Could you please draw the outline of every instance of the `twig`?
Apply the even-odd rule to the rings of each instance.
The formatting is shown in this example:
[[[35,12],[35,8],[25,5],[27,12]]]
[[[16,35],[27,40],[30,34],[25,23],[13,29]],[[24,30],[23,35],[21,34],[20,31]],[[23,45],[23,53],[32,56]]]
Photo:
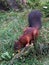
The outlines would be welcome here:
[[[28,46],[24,48],[23,49],[22,51],[14,56],[10,62],[9,65],[13,65],[14,60],[18,58],[22,55],[23,55],[25,50],[27,50],[27,53],[29,51],[31,47],[33,47],[32,43],[31,45]],[[26,54],[26,53],[25,52],[25,54]]]

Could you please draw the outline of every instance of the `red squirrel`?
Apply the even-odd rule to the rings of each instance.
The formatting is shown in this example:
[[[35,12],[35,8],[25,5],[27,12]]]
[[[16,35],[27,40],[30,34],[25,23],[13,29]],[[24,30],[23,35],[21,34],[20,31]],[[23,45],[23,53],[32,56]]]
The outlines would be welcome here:
[[[35,39],[37,38],[39,34],[39,30],[36,28],[29,27],[25,29],[23,35],[21,36],[20,37],[18,41],[15,41],[14,48],[16,50],[18,50],[24,47],[29,45],[31,41],[32,40],[34,44]]]
[[[20,49],[23,47],[28,46],[31,42],[32,41],[33,41],[33,45],[36,38],[38,37],[40,28],[42,27],[41,16],[42,18],[42,14],[39,10],[35,10],[31,12],[30,12],[28,16],[29,27],[27,27],[24,31],[23,35],[19,38],[19,40],[15,42],[14,47],[15,50]]]

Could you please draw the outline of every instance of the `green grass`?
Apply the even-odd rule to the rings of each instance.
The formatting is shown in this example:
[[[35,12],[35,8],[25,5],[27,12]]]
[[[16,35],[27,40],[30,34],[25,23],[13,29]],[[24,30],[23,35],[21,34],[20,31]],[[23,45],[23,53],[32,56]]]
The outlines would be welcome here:
[[[1,60],[2,59],[1,56],[3,53],[8,52],[10,57],[11,55],[12,56],[14,52],[13,48],[14,42],[15,40],[19,40],[18,39],[23,32],[23,29],[28,26],[28,19],[27,21],[28,13],[31,11],[28,10],[23,11],[25,12],[12,12],[14,11],[8,12],[0,12],[0,65],[8,65],[8,64],[10,60],[5,60],[7,59]],[[31,55],[27,55],[29,56],[24,58],[25,59],[21,59],[15,60],[13,65],[49,65],[49,61],[47,60],[49,60],[49,56],[46,56],[42,57],[44,56],[40,57],[39,55],[39,60],[37,57],[30,54]],[[43,41],[48,42],[49,42],[49,21],[44,21],[44,19],[42,23],[43,23],[44,30],[43,28],[41,29],[42,33],[40,31],[40,35],[42,36],[39,36],[38,43],[41,42],[42,44]],[[44,37],[46,34],[46,38]],[[47,31],[48,31],[48,32],[47,33]],[[6,58],[6,57],[5,56],[5,58]],[[10,58],[10,59],[11,59],[12,58]],[[23,61],[22,62],[22,60],[23,60]]]

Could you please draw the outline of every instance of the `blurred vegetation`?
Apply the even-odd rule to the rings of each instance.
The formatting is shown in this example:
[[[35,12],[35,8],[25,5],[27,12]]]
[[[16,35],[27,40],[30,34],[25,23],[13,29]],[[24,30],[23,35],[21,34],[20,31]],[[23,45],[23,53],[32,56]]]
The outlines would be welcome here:
[[[21,57],[18,59],[14,60],[14,64],[12,65],[49,65],[49,54],[48,56],[49,52],[48,49],[49,51],[49,43],[48,45],[49,41],[49,2],[43,2],[45,1],[41,2],[40,0],[27,0],[26,5],[26,6],[23,5],[18,1],[20,0],[15,0],[19,3],[21,4],[18,5],[21,5],[20,8],[21,9],[25,9],[22,11],[18,10],[20,11],[16,11],[10,10],[8,13],[7,11],[5,12],[0,11],[0,65],[8,65],[10,60],[13,58],[14,54],[13,46],[14,44],[14,42],[16,39],[17,41],[20,36],[21,34],[22,36],[23,30],[24,28],[28,26],[28,15],[30,11],[34,9],[38,9],[43,13],[42,24],[43,25],[41,31],[40,29],[40,34],[38,39],[36,43],[34,51],[33,50],[29,51],[31,52],[27,54],[29,55]],[[7,8],[8,6],[6,0],[0,0],[0,2],[4,2],[3,3]],[[36,55],[37,53],[37,57]],[[45,44],[46,43],[48,44]]]
[[[43,7],[43,12],[44,10],[45,17],[49,17],[49,2],[46,2]]]
[[[23,5],[20,0],[16,0],[17,7],[16,10],[16,12],[18,8],[18,12],[19,11],[23,10],[24,12],[24,9],[38,9],[42,12],[43,12],[44,17],[49,17],[49,1],[48,0],[45,2],[46,1],[36,0],[26,0],[26,5]],[[9,5],[11,2],[9,4],[7,0],[0,0],[0,1],[3,5],[5,7],[11,9],[11,7]]]

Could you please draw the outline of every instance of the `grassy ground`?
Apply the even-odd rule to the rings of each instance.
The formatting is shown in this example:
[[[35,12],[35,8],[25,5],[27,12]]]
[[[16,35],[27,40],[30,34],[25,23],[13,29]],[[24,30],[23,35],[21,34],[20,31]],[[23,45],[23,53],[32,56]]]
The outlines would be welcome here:
[[[31,11],[28,10],[23,11],[25,12],[12,12],[14,11],[10,12],[6,13],[8,12],[0,12],[0,65],[8,65],[9,61],[10,60],[3,59],[5,60],[1,60],[1,58],[2,54],[8,52],[9,56],[12,56],[14,52],[13,47],[14,41],[18,39],[21,34],[23,33],[23,29],[28,26],[28,22],[27,19],[28,13]],[[43,56],[38,59],[35,55],[33,58],[33,55],[29,55],[29,56],[25,58],[20,60],[20,59],[13,61],[16,62],[12,65],[49,65],[49,55],[43,57]],[[40,32],[41,37],[39,36],[41,38],[38,39],[38,43],[42,43],[43,41],[48,42],[49,42],[49,20],[46,20],[42,19],[43,23],[42,21],[44,29],[43,27],[41,30],[43,32]],[[5,56],[5,58],[6,58],[6,57]],[[9,58],[9,57],[8,56],[8,58]],[[22,60],[23,60],[23,61],[22,62]]]

